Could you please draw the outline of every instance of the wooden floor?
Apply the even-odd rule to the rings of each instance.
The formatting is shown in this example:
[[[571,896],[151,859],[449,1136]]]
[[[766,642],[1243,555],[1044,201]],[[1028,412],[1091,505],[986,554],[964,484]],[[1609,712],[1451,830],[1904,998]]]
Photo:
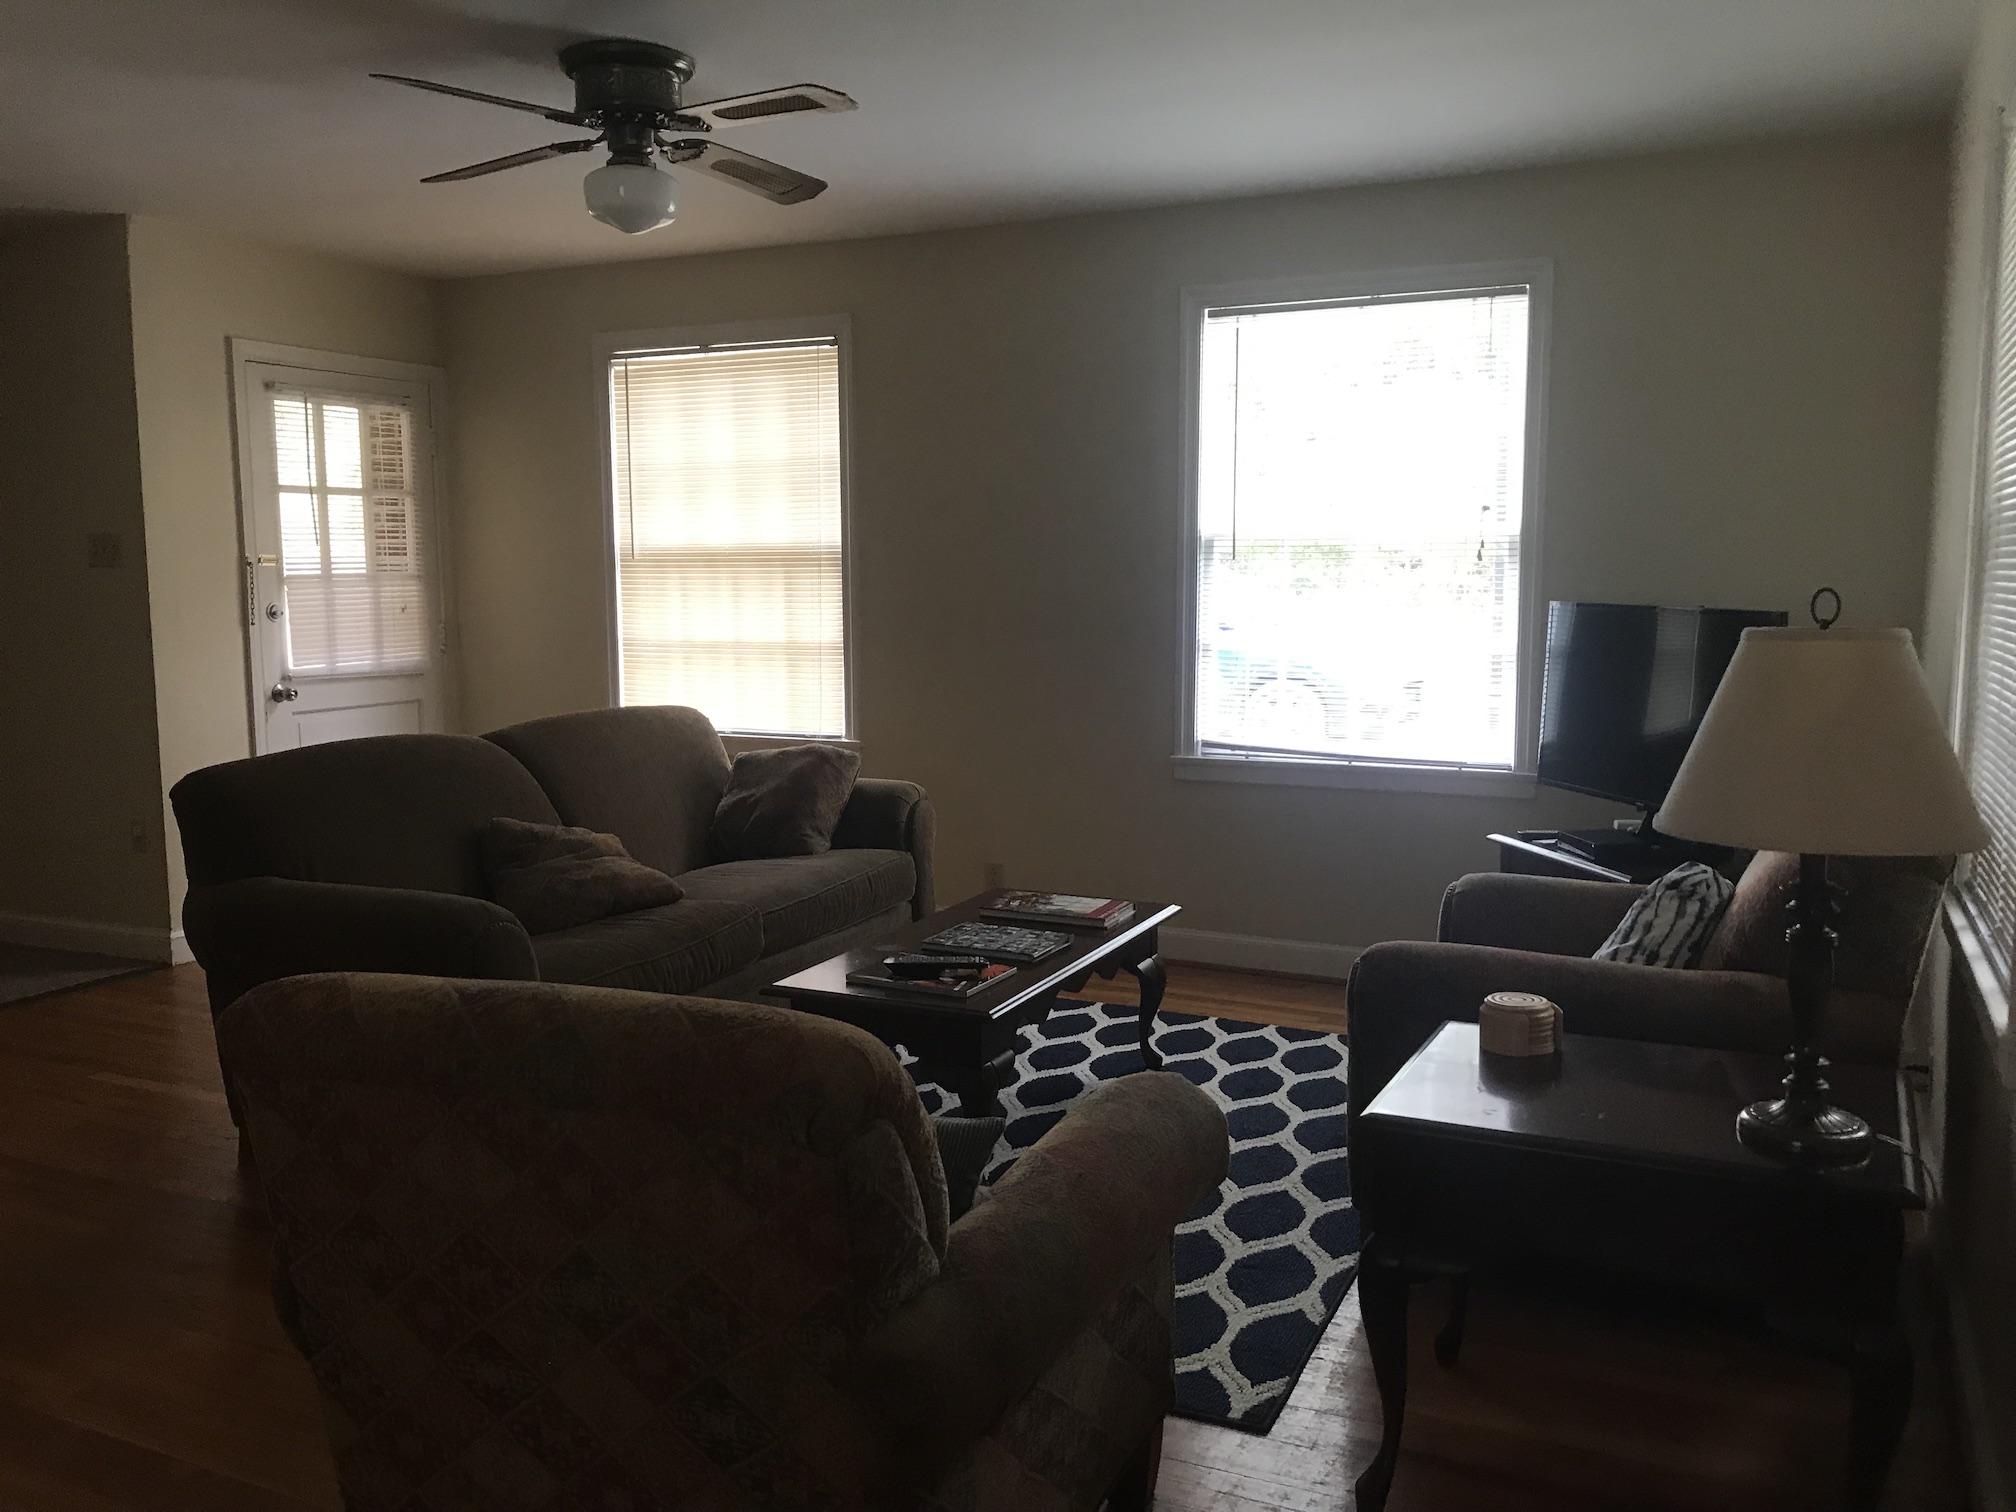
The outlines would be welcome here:
[[[183,966],[0,1008],[0,1508],[14,1512],[260,1512],[339,1507],[309,1378],[276,1326],[266,1287],[266,1234],[242,1184],[218,1078],[200,972]],[[1845,1390],[1833,1371],[1737,1333],[1488,1291],[1475,1300],[1464,1361],[1455,1371],[1418,1366],[1406,1447],[1389,1506],[1396,1512],[1611,1508],[1819,1509],[1829,1507],[1843,1433]],[[1380,1422],[1353,1297],[1338,1315],[1273,1432],[1264,1438],[1172,1420],[1157,1506],[1169,1512],[1348,1508],[1350,1481],[1370,1455]],[[1184,966],[1172,970],[1167,1008],[1341,1029],[1340,987]],[[1943,1512],[1964,1506],[1935,1376],[1892,1485],[1893,1508]]]

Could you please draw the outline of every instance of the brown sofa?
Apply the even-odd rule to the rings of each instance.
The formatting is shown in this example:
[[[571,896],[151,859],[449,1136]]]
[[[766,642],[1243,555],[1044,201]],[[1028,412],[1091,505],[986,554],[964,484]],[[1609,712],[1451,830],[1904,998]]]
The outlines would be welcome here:
[[[1171,1397],[1172,1230],[1226,1171],[1225,1121],[1210,1100],[1175,1074],[1141,1073],[1091,1091],[955,1224],[931,1124],[895,1055],[858,1029],[777,1008],[539,984],[342,975],[298,978],[258,987],[223,1014],[218,1036],[276,1231],[276,1300],[323,1396],[340,1487],[350,1512],[419,1507],[788,1509],[1069,1512],[1146,1508]]]
[[[1752,859],[1698,969],[1671,969],[1590,959],[1644,890],[1636,885],[1500,874],[1465,875],[1444,893],[1437,942],[1391,941],[1370,947],[1354,963],[1347,990],[1350,1037],[1349,1108],[1361,1111],[1445,1020],[1476,1021],[1483,997],[1501,989],[1541,993],[1561,1005],[1567,1032],[1777,1055],[1788,1046],[1792,1027],[1785,982],[1784,909],[1797,858],[1766,852]],[[1830,862],[1841,899],[1834,987],[1820,1031],[1820,1046],[1832,1059],[1895,1066],[1907,1009],[1951,862],[1949,857]]]
[[[697,710],[641,706],[557,716],[474,736],[385,736],[306,747],[206,768],[184,777],[171,792],[188,868],[184,931],[207,976],[213,1013],[259,983],[308,972],[350,970],[566,982],[718,997],[749,996],[768,981],[931,910],[933,813],[929,798],[914,783],[861,779],[823,855],[720,862],[708,854],[708,827],[730,769],[718,734]],[[638,860],[676,877],[687,896],[679,902],[536,936],[487,896],[478,836],[492,817],[580,825],[616,834]]]

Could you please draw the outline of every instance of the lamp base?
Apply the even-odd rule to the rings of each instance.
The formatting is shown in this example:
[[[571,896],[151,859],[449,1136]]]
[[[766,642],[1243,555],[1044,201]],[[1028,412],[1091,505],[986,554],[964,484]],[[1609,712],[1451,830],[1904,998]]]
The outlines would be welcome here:
[[[1810,1098],[1789,1097],[1755,1102],[1740,1112],[1737,1122],[1738,1138],[1747,1146],[1770,1155],[1817,1162],[1850,1162],[1866,1159],[1873,1137],[1867,1121],[1849,1111]]]

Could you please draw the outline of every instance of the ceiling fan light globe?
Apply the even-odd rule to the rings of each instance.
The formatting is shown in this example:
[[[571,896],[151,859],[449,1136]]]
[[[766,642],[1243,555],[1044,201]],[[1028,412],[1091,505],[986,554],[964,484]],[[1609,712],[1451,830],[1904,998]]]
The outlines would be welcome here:
[[[583,180],[584,199],[589,213],[597,220],[627,234],[641,234],[669,222],[674,217],[674,184],[669,176],[646,164],[612,162],[591,170]]]

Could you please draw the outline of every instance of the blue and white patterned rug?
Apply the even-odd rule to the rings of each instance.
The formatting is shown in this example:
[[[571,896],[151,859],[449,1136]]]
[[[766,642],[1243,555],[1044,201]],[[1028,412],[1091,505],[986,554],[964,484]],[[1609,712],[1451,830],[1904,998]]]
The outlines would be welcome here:
[[[1360,1237],[1345,1157],[1345,1042],[1341,1035],[1164,1012],[1154,1039],[1166,1067],[1206,1091],[1225,1111],[1231,1138],[1229,1178],[1178,1227],[1175,1246],[1176,1412],[1262,1434],[1269,1430],[1356,1274]],[[1017,1082],[1000,1095],[1009,1121],[985,1178],[991,1181],[1066,1114],[1071,1102],[1091,1085],[1137,1072],[1142,1067],[1132,1009],[1066,1000],[1026,1040],[1017,1062]],[[919,1089],[927,1109],[945,1112],[952,1100],[928,1083]]]

